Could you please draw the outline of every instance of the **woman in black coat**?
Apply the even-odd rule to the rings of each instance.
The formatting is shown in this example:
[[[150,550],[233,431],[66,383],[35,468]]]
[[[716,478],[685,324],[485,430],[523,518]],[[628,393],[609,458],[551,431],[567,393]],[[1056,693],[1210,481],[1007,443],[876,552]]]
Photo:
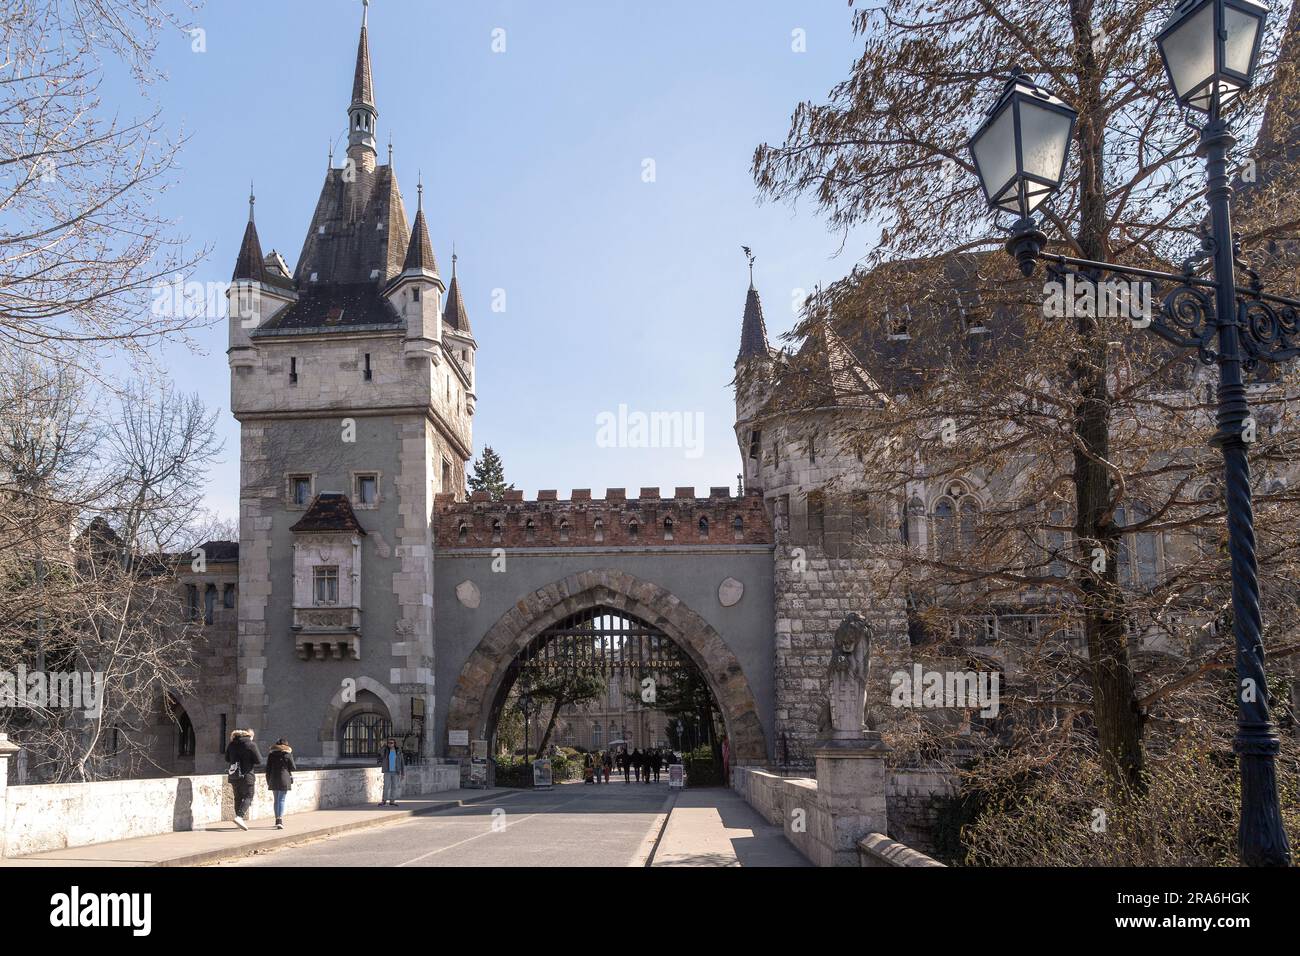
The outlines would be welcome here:
[[[296,769],[292,756],[292,750],[285,738],[281,738],[271,749],[266,762],[266,775],[267,785],[273,794],[276,829],[283,829],[283,816],[288,791],[293,787],[293,773]]]
[[[255,780],[254,767],[262,764],[262,757],[254,741],[254,732],[250,730],[234,730],[231,735],[225,756],[229,766],[228,777],[234,790],[235,804],[235,824],[243,830],[249,829],[245,821],[254,796]]]

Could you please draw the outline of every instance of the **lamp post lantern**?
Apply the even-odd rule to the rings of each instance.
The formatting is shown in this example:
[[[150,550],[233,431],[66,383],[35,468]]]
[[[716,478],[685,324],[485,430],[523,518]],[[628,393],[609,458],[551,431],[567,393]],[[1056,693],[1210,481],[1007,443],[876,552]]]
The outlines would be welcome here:
[[[1031,214],[1061,185],[1074,125],[1074,111],[1015,72],[969,145],[991,209],[1018,214],[1006,248],[1029,277],[1040,259],[1056,275],[1079,274],[1090,282],[1107,273],[1172,284],[1159,312],[1146,328],[1178,346],[1196,349],[1202,363],[1218,366],[1217,427],[1211,442],[1222,452],[1231,571],[1231,600],[1237,676],[1237,732],[1232,745],[1239,758],[1241,797],[1238,843],[1241,862],[1250,866],[1288,866],[1292,858],[1278,803],[1275,760],[1280,745],[1268,706],[1248,446],[1254,435],[1243,373],[1261,362],[1283,362],[1300,355],[1300,301],[1266,293],[1256,276],[1247,289],[1236,286],[1229,154],[1237,142],[1223,113],[1254,80],[1268,7],[1256,0],[1182,0],[1156,39],[1178,104],[1207,114],[1197,153],[1206,163],[1209,234],[1203,242],[1204,256],[1187,260],[1180,275],[1042,252],[1047,240]],[[1213,279],[1196,276],[1196,262],[1211,260]]]
[[[1269,7],[1255,0],[1182,0],[1158,34],[1156,42],[1172,88],[1179,104],[1207,113],[1212,113],[1231,104],[1253,81]]]
[[[1035,85],[1018,69],[1013,69],[1004,89],[968,145],[987,200],[994,210],[1016,213],[1019,217],[1013,232],[1018,238],[1007,249],[1017,258],[1026,277],[1033,271],[1033,250],[1046,242],[1030,216],[1060,185],[1064,176],[1077,113],[1061,100]]]

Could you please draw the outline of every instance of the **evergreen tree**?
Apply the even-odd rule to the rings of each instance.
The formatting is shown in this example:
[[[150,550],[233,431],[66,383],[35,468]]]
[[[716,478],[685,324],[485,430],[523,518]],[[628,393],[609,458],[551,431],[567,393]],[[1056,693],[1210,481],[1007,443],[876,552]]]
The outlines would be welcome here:
[[[505,483],[502,458],[488,445],[478,460],[474,463],[473,472],[468,479],[469,492],[482,491],[488,492],[490,500],[501,500],[506,492],[514,489],[513,483],[509,484]]]

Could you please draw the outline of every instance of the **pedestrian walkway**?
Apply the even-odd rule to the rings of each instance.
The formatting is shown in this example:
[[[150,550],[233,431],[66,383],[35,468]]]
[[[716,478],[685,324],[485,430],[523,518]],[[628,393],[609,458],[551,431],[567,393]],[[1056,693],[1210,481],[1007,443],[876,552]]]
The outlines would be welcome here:
[[[499,798],[504,790],[458,789],[401,801],[397,808],[368,805],[334,808],[287,815],[284,830],[276,830],[270,818],[249,821],[250,830],[242,831],[231,821],[216,823],[203,830],[177,832],[50,851],[23,857],[0,859],[0,869],[13,867],[176,866],[195,866],[227,861],[308,840],[386,824],[419,815]]]
[[[706,867],[799,867],[812,865],[786,839],[782,829],[769,823],[730,788],[713,787],[680,791],[670,811],[666,827],[652,858],[651,866]]]

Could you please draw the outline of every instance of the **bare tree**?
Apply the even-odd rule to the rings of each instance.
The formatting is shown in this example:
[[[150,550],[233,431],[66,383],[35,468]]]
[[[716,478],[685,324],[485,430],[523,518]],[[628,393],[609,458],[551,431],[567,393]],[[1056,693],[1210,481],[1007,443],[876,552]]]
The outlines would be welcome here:
[[[188,550],[208,528],[194,526],[206,466],[219,451],[211,416],[195,398],[182,396],[166,385],[157,395],[135,386],[115,416],[105,420],[102,409],[113,408],[78,375],[19,358],[14,366],[0,370],[0,503],[0,699],[0,722],[22,743],[34,776],[48,781],[136,774],[150,765],[151,729],[167,700],[186,695],[192,684],[201,631],[183,616],[176,579],[177,557],[166,550],[180,543]]]
[[[1200,230],[1204,183],[1193,158],[1196,136],[1172,105],[1152,39],[1169,10],[1157,0],[886,0],[860,6],[853,21],[865,51],[826,104],[799,104],[784,144],[757,148],[752,169],[762,194],[786,200],[810,194],[835,228],[867,224],[878,227],[881,241],[855,273],[827,294],[840,331],[889,325],[902,311],[961,314],[942,258],[999,245],[964,146],[980,110],[989,103],[1014,63],[1029,71],[1079,112],[1067,184],[1043,213],[1053,243],[1084,258],[1140,262],[1181,262]],[[1039,468],[1014,488],[1029,501],[1045,503],[1058,520],[1035,519],[1033,534],[1068,535],[1073,544],[1068,579],[1087,649],[1088,718],[1095,726],[1109,780],[1121,790],[1143,790],[1143,708],[1126,627],[1125,589],[1120,580],[1126,522],[1116,519],[1141,486],[1170,481],[1175,502],[1207,468],[1181,454],[1163,461],[1168,442],[1145,448],[1132,429],[1148,440],[1162,428],[1184,437],[1202,423],[1204,407],[1164,398],[1153,376],[1173,361],[1093,315],[1078,314],[1045,330],[1042,324],[1003,326],[1002,355],[952,362],[939,349],[926,364],[932,372],[907,402],[885,401],[893,425],[860,437],[868,454],[891,455],[894,497],[903,500],[908,472],[942,475],[945,469],[1022,467],[1032,436]],[[975,582],[1019,590],[1041,586],[1044,575],[1031,569],[972,574],[962,560],[946,560],[929,569],[946,578],[944,596]],[[968,269],[966,289],[991,298],[1015,285],[1003,264],[978,257]],[[1267,95],[1295,99],[1296,75],[1285,71],[1244,99],[1239,126],[1258,124]],[[960,424],[965,455],[924,445],[948,419]],[[1137,523],[1141,531],[1184,518],[1186,505],[1167,502]],[[1265,43],[1266,80],[1277,55],[1286,11],[1278,11]],[[1249,241],[1295,236],[1294,220],[1259,225]],[[985,542],[998,549],[1016,537],[1004,523]],[[1149,425],[1134,425],[1138,403],[1160,413]],[[800,330],[806,334],[828,319],[822,310]],[[1140,464],[1116,464],[1130,452]],[[1106,559],[1093,568],[1093,551]]]
[[[166,339],[179,339],[204,318],[176,308],[158,308],[150,295],[152,287],[188,270],[206,251],[185,257],[168,221],[155,211],[156,195],[169,185],[180,143],[168,137],[157,107],[149,107],[149,88],[160,78],[152,58],[164,31],[182,27],[178,14],[151,0],[9,0],[0,19],[0,306],[0,344],[47,360],[78,361],[89,370],[99,366],[91,357],[114,351],[147,363],[150,350]],[[124,66],[134,76],[145,111],[133,116],[102,102],[98,91],[108,70]]]

